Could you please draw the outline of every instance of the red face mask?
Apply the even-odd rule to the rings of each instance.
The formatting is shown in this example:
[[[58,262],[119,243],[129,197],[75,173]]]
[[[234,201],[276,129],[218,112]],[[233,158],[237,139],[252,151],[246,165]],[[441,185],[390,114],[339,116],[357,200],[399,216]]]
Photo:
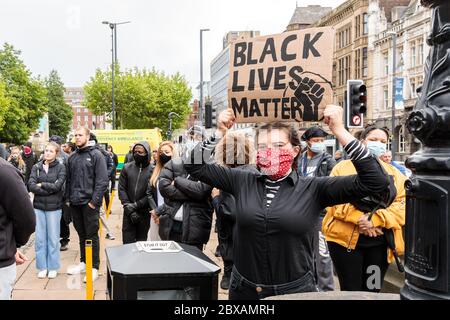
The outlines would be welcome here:
[[[24,154],[28,155],[31,154],[32,150],[30,147],[26,146],[23,147]]]
[[[294,159],[292,154],[290,150],[284,149],[276,149],[269,148],[257,152],[257,165],[260,170],[272,180],[277,180],[283,177],[288,173],[291,168]]]

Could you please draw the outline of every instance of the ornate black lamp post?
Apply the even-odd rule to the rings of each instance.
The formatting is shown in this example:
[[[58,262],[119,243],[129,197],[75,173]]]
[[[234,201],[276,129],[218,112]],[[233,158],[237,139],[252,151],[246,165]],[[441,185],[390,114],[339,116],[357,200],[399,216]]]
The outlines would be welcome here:
[[[450,299],[450,140],[450,0],[422,0],[422,4],[429,7],[433,10],[432,19],[432,30],[427,41],[431,48],[425,67],[425,78],[415,110],[410,114],[407,124],[408,128],[423,144],[422,148],[407,160],[407,165],[413,172],[413,176],[406,184],[407,193],[405,241],[406,245],[405,258],[406,282],[401,291],[401,298],[406,299]]]

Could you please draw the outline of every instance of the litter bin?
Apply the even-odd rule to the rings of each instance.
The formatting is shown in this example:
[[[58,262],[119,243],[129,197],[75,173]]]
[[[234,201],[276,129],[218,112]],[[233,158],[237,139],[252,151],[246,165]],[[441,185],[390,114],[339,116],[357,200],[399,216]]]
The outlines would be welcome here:
[[[106,248],[107,268],[107,287],[110,299],[115,300],[218,300],[218,275],[221,269],[196,247],[169,241],[150,241],[148,242],[141,242]]]

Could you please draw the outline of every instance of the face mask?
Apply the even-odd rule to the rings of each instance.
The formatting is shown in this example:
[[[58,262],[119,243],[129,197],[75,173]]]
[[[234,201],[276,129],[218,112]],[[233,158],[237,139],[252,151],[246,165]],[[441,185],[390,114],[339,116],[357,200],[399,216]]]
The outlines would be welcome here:
[[[386,144],[383,143],[378,141],[368,141],[367,143],[367,147],[371,153],[372,154],[376,157],[378,158],[380,156],[384,153],[386,152]]]
[[[291,168],[294,159],[290,150],[282,149],[274,149],[269,148],[257,152],[257,165],[261,172],[268,176],[272,180],[277,180],[283,177],[288,173]]]
[[[148,156],[146,155],[141,155],[137,153],[134,153],[133,156],[134,160],[137,165],[143,165],[147,163],[148,163]]]
[[[26,146],[24,146],[23,149],[25,155],[27,155],[31,154],[32,150],[30,147]]]
[[[306,148],[307,148],[307,143],[305,141],[301,141],[301,148],[302,150]]]
[[[170,161],[172,157],[167,155],[163,153],[161,153],[159,157],[160,161],[164,164],[165,164]]]
[[[324,152],[326,147],[325,148],[325,144],[322,142],[318,142],[316,143],[312,143],[310,147],[309,148],[312,152],[317,154],[320,153]]]

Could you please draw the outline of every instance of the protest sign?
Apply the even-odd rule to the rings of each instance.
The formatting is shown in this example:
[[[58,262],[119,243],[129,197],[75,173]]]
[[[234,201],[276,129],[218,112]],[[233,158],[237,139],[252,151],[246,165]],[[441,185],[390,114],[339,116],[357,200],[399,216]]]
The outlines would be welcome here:
[[[296,122],[313,121],[320,121],[323,117],[323,111],[326,105],[332,103],[332,73],[334,30],[330,27],[314,28],[261,37],[241,39],[231,44],[230,51],[230,73],[228,89],[228,103],[235,113],[237,123],[248,123],[286,121]]]

